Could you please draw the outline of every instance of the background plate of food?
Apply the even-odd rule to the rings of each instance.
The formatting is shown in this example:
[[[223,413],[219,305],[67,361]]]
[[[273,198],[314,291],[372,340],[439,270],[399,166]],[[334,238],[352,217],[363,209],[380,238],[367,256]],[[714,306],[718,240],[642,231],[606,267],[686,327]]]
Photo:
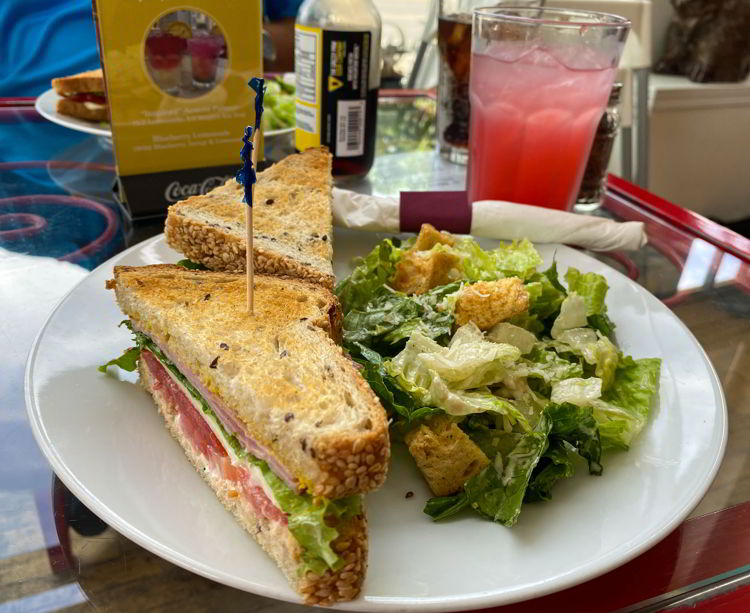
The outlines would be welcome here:
[[[49,89],[37,97],[35,104],[36,111],[49,121],[76,131],[107,137],[111,139],[112,134],[103,92],[104,87],[101,70],[80,73],[86,77],[73,76],[54,80],[55,87]],[[265,107],[262,120],[266,154],[269,159],[277,160],[294,151],[295,109],[294,105],[295,89],[293,72],[267,77],[267,90],[265,98]]]

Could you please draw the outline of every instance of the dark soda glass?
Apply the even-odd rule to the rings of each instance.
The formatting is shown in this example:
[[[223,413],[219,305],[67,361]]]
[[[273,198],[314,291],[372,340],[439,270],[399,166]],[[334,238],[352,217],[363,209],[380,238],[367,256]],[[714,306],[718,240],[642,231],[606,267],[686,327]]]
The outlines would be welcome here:
[[[470,15],[460,14],[440,16],[438,23],[438,43],[440,59],[439,70],[438,116],[438,141],[441,153],[452,161],[466,164],[468,157],[469,123],[470,113],[469,90],[471,51],[471,38],[472,28]]]

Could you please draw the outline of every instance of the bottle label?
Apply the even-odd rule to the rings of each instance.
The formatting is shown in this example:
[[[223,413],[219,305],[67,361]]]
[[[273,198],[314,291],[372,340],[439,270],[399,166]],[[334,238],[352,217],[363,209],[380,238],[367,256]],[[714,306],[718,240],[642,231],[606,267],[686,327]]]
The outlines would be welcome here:
[[[353,32],[326,30],[305,26],[295,25],[295,63],[297,88],[296,111],[296,148],[301,151],[309,147],[326,145],[336,157],[348,157],[363,156],[365,148],[366,113],[375,109],[367,109],[371,44],[371,33],[366,31]]]

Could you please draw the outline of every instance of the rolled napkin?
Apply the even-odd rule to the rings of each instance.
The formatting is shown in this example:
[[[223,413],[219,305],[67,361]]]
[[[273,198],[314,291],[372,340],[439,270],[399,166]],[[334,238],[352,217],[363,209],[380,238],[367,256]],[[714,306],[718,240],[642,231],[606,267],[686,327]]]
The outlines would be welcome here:
[[[387,232],[418,231],[421,224],[427,222],[442,230],[504,240],[527,238],[533,242],[565,243],[597,251],[635,250],[645,245],[647,240],[643,222],[616,222],[608,219],[501,201],[479,201],[469,205],[464,192],[402,192],[400,198],[362,194],[343,189],[333,188],[333,211],[334,225],[347,228]]]

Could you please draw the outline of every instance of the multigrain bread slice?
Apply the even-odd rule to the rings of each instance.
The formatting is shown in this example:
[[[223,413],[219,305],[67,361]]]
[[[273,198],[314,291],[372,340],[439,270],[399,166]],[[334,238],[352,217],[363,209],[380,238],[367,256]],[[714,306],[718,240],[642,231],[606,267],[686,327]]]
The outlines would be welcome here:
[[[240,274],[188,270],[172,264],[139,267],[115,267],[114,278],[107,286],[115,290],[118,304],[129,317],[135,329],[149,336],[181,370],[189,370],[201,387],[218,397],[239,420],[258,444],[292,475],[299,489],[332,499],[375,490],[384,482],[390,451],[386,415],[375,394],[334,340],[340,337],[341,315],[337,299],[330,291],[313,283],[297,279],[263,275],[255,275],[255,315],[246,313],[246,275]]]
[[[145,362],[139,361],[140,383],[151,394],[173,437],[177,440],[196,469],[213,490],[226,509],[231,512],[239,523],[277,564],[284,574],[293,589],[302,595],[307,604],[326,605],[353,599],[359,592],[366,572],[368,547],[366,515],[363,508],[359,514],[346,520],[331,518],[327,520],[328,525],[336,529],[339,534],[331,544],[332,549],[343,559],[344,564],[338,571],[329,569],[321,575],[299,572],[302,556],[302,548],[285,524],[268,518],[254,508],[245,497],[237,495],[236,483],[215,473],[206,458],[197,450],[181,430],[177,417],[179,412],[173,401],[162,391]]]
[[[288,156],[268,169],[258,173],[255,188],[253,215],[253,254],[255,271],[287,275],[314,281],[330,289],[334,283],[332,264],[332,197],[331,156],[326,148],[321,147]],[[243,187],[233,179],[204,195],[191,197],[169,207],[165,227],[166,242],[194,262],[198,262],[212,270],[239,272],[246,270],[246,252],[245,205],[242,201]]]
[[[103,70],[101,68],[93,70],[79,73],[70,76],[55,78],[51,80],[51,85],[60,96],[65,96],[80,93],[104,93],[104,87]]]

